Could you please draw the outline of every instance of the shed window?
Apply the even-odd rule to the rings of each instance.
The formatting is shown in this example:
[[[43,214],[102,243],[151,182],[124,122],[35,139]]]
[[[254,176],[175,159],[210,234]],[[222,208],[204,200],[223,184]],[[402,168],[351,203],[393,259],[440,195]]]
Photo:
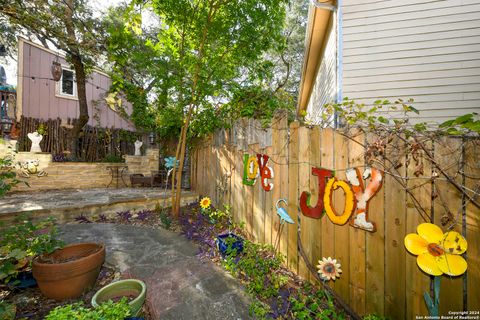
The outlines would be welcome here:
[[[57,90],[58,95],[62,96],[71,97],[76,97],[77,95],[76,82],[75,75],[74,71],[67,69],[63,68],[62,72],[62,76],[59,82],[58,83],[58,92]]]

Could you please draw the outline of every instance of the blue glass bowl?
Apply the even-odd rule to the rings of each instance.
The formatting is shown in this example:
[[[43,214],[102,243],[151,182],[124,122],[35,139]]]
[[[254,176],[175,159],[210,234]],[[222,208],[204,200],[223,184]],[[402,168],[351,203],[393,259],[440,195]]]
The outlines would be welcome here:
[[[231,250],[236,249],[236,251],[237,255],[242,252],[243,252],[243,245],[244,239],[232,233],[227,233],[225,234],[219,235],[216,240],[217,246],[222,256],[225,256],[229,247],[229,243],[231,243]],[[229,240],[229,239],[233,239],[234,240]]]

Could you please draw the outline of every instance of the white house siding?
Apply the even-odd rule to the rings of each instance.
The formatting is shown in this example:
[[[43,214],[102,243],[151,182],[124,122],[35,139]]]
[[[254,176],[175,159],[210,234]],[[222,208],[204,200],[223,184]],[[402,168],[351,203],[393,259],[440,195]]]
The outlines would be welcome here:
[[[307,108],[307,119],[314,124],[318,124],[322,122],[323,105],[336,101],[337,93],[337,39],[335,29],[335,21],[331,25],[330,31],[325,46],[322,59],[318,71]]]
[[[344,0],[342,8],[343,12],[343,95],[359,102],[369,104],[379,98],[394,100],[398,98],[415,100],[414,106],[421,111],[417,121],[441,122],[463,114],[480,111],[480,0],[383,0]]]

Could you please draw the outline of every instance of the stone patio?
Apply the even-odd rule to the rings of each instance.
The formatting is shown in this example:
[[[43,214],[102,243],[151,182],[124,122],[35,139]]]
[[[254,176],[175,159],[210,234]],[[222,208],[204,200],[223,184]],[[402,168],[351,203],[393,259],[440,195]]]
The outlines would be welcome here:
[[[147,302],[154,319],[170,320],[211,319],[248,319],[248,299],[237,281],[223,270],[209,261],[203,261],[196,257],[198,249],[192,242],[175,233],[166,230],[124,225],[104,224],[68,224],[61,226],[61,237],[68,243],[89,241],[102,242],[106,245],[107,253],[106,262],[120,269],[124,277],[141,279],[147,283]]]
[[[22,213],[26,213],[31,214],[34,218],[40,217],[53,216],[57,218],[59,222],[65,221],[81,214],[85,215],[114,214],[118,211],[152,209],[158,204],[162,207],[165,206],[170,206],[170,192],[159,188],[122,188],[118,189],[110,188],[95,188],[93,189],[77,189],[51,190],[39,192],[22,192],[10,194],[5,197],[0,199],[0,221],[8,221]],[[182,191],[182,206],[195,201],[199,198],[194,192],[188,191]]]

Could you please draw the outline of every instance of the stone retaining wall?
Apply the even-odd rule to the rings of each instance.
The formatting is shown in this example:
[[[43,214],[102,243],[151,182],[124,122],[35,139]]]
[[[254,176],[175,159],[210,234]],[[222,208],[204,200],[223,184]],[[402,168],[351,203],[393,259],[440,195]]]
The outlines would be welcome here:
[[[12,191],[33,191],[57,189],[82,188],[103,188],[110,184],[109,188],[117,186],[115,178],[110,185],[112,178],[111,171],[106,167],[116,165],[127,165],[129,169],[124,171],[124,180],[128,187],[130,183],[129,174],[136,173],[142,173],[149,176],[153,170],[158,170],[159,158],[157,149],[147,150],[147,156],[125,156],[126,161],[125,164],[113,163],[62,162],[52,162],[52,155],[45,153],[40,153],[20,152],[15,155],[15,162],[23,162],[31,160],[39,160],[38,171],[43,171],[48,175],[44,176],[37,176],[37,174],[32,174],[27,178],[22,177],[21,171],[17,171],[20,180],[27,182],[29,186],[23,183],[18,184]],[[118,184],[119,188],[125,186],[120,178]]]

